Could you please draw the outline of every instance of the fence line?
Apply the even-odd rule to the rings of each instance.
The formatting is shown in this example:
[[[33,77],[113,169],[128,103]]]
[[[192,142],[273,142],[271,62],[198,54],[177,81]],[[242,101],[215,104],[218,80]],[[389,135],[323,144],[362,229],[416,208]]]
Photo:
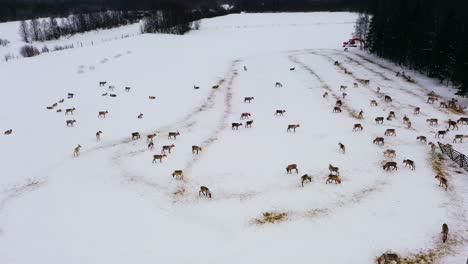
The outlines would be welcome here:
[[[443,144],[439,142],[438,142],[441,152],[448,156],[451,160],[458,164],[461,168],[465,169],[465,171],[468,171],[468,158],[463,154],[453,149],[451,145],[449,144]]]

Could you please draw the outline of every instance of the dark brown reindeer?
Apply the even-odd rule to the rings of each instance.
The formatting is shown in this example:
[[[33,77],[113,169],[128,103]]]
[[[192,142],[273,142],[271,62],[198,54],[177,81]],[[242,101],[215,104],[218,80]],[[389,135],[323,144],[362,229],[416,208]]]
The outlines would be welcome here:
[[[442,240],[444,244],[447,240],[448,238],[449,229],[447,224],[445,222],[442,226],[442,230],[441,232],[442,236]]]
[[[169,132],[168,135],[168,139],[173,139],[175,140],[180,134],[179,132]]]
[[[414,161],[408,159],[404,159],[406,160],[403,160],[403,162],[405,165],[406,168],[408,165],[411,170],[415,170],[415,165]]]
[[[307,174],[306,174],[302,176],[301,177],[301,183],[302,187],[304,187],[304,183],[309,182],[311,182],[312,179],[310,178],[312,177]]]
[[[362,131],[363,130],[363,126],[361,124],[357,123],[358,124],[354,124],[353,128],[353,132],[356,131]]]
[[[388,171],[391,169],[393,170],[397,170],[397,163],[392,161],[390,161],[386,162],[383,166],[383,170]]]
[[[328,96],[328,92],[326,92],[321,96],[324,98],[326,98]]]
[[[73,127],[74,125],[75,122],[76,124],[76,120],[66,120],[66,125],[69,127]]]
[[[340,107],[336,106],[333,108],[333,112],[336,113],[341,113],[342,111]]]
[[[169,152],[167,153],[171,153],[171,149],[175,147],[175,145],[173,144],[169,145],[164,145],[162,148],[161,152],[164,153],[167,151]]]
[[[153,142],[153,139],[158,136],[156,135],[158,134],[154,133],[152,134],[148,134],[147,137],[147,142]]]
[[[198,154],[200,150],[201,151],[202,151],[202,147],[194,145],[192,147],[192,153],[194,153]]]
[[[341,107],[343,103],[342,102],[341,100],[337,100],[335,106],[340,107]]]
[[[11,129],[4,131],[4,135],[11,135],[13,131],[14,130]]]
[[[390,96],[386,95],[385,94],[384,100],[387,104],[388,103],[392,102],[392,98]]]
[[[280,116],[284,116],[284,112],[285,114],[286,110],[276,110],[275,114],[273,115],[278,116],[279,115]]]
[[[376,124],[383,124],[384,118],[385,117],[376,117],[375,120]]]
[[[251,116],[251,114],[247,112],[245,112],[241,114],[240,118],[241,120],[250,118]]]
[[[434,143],[430,142],[427,144],[431,146],[431,153],[435,153],[436,149],[436,145]]]
[[[254,121],[252,120],[248,120],[250,121],[246,121],[245,128],[251,128]]]
[[[428,97],[427,102],[428,104],[432,104],[436,101],[438,101],[438,98],[436,97]]]
[[[363,110],[360,110],[359,114],[358,112],[358,117],[356,118],[360,119],[363,119],[364,118],[363,115]]]
[[[339,167],[335,167],[330,164],[329,163],[329,167],[328,168],[331,175],[335,174],[335,175],[339,176],[340,175],[339,171]]]
[[[438,175],[434,177],[439,180],[439,186],[443,187],[447,192],[448,186],[448,182],[446,178],[441,175]]]
[[[386,129],[386,131],[384,133],[385,136],[396,136],[396,130],[394,129]]]
[[[347,95],[344,91],[342,94],[343,99],[345,99],[345,98]]]
[[[287,132],[291,132],[289,131],[293,130],[293,132],[296,132],[296,128],[300,127],[300,124],[290,124],[289,126],[288,124],[287,131]]]
[[[420,141],[420,142],[427,143],[427,138],[424,136],[418,136],[416,139]]]
[[[150,149],[152,151],[154,148],[154,144],[151,140],[151,142],[149,142],[147,147],[149,151]]]
[[[334,175],[330,174],[327,179],[326,182],[326,184],[330,183],[341,184],[341,180],[339,176],[338,175]]]
[[[237,129],[243,125],[244,124],[240,123],[232,123],[232,130],[239,130]]]
[[[457,122],[450,119],[448,121],[448,129],[452,128],[453,131],[455,128],[458,130],[458,127]]]
[[[447,133],[448,131],[449,133],[449,129],[446,130],[442,130],[438,131],[435,135],[436,138],[440,138],[441,135],[443,139],[444,137]]]
[[[345,154],[346,150],[345,145],[340,142],[339,141],[338,146],[339,146],[341,151],[342,151],[343,154]]]
[[[132,140],[136,140],[141,138],[140,133],[138,132],[133,132],[131,135]]]
[[[156,96],[149,96],[149,99],[152,100],[156,99]]]
[[[79,157],[80,155],[80,150],[82,146],[78,144],[77,147],[74,148],[74,154],[73,152],[74,157]]]
[[[396,151],[392,149],[388,149],[383,152],[384,156],[392,158],[396,157]]]
[[[448,107],[447,103],[443,102],[440,102],[440,107],[443,108],[448,108]]]
[[[275,85],[275,87],[279,88],[283,87],[282,83],[278,82],[276,82]]]
[[[96,134],[96,140],[99,141],[101,140],[102,131],[97,131]]]
[[[99,111],[98,116],[98,118],[106,118],[106,116],[108,113],[107,109],[106,111]]]
[[[141,112],[137,117],[138,119],[142,119],[143,118],[143,114]]]
[[[429,125],[433,126],[437,126],[438,124],[438,119],[436,118],[429,118],[431,119],[426,119],[426,122],[430,124]]]
[[[175,170],[172,174],[173,178],[175,177],[177,179],[183,179],[184,175],[182,170]]]
[[[347,89],[347,86],[341,85],[340,87],[340,91],[343,91]]]
[[[291,164],[286,167],[287,174],[292,174],[292,172],[294,169],[297,174],[298,172],[297,164]]]
[[[99,84],[99,86],[105,86],[107,82],[105,81],[100,81]]]
[[[457,122],[459,124],[468,124],[468,118],[466,117],[462,117],[458,119]]]
[[[125,91],[128,92],[130,92],[131,87],[125,87]]]
[[[371,100],[370,104],[371,108],[373,106],[378,106],[378,104],[376,100]]]
[[[251,103],[251,101],[255,98],[253,97],[245,97],[244,100],[245,103]]]
[[[203,195],[204,196],[210,198],[212,198],[212,196],[211,192],[208,187],[202,186],[201,185],[199,192],[199,196]]]
[[[420,113],[420,107],[415,107],[413,112],[415,116],[416,115],[419,115]]]
[[[403,118],[403,122],[404,124],[408,124],[410,121],[410,119],[405,115]]]
[[[463,139],[467,137],[468,137],[468,136],[457,134],[459,135],[455,135],[453,142],[454,143],[458,142],[457,141],[458,139],[459,143],[463,143]]]
[[[168,155],[164,154],[159,155],[161,154],[155,154],[157,155],[153,155],[153,158],[152,163],[156,163],[157,160],[161,161],[159,162],[162,163],[162,159],[168,157],[166,156]]]
[[[72,114],[73,115],[75,110],[77,109],[74,107],[72,108],[66,109],[65,111],[65,115]]]
[[[377,137],[373,140],[373,144],[380,145],[384,145],[384,138],[382,137]]]

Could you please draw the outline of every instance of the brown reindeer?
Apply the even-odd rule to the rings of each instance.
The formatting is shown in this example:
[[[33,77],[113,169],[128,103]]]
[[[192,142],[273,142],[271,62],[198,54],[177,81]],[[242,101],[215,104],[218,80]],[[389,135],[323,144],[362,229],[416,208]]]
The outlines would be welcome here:
[[[448,120],[449,128],[448,126],[449,130],[451,127],[453,131],[455,128],[458,130],[458,127],[457,122],[450,119]]]
[[[284,86],[279,82],[276,82],[275,84],[275,88],[276,87],[280,88]]]
[[[104,85],[108,82],[104,81],[100,81],[99,84],[99,86],[106,86]]]
[[[147,148],[152,151],[154,148],[154,144],[151,140],[151,142],[149,142]]]
[[[252,125],[254,121],[252,120],[248,120],[250,121],[246,121],[245,128],[251,128]]]
[[[294,170],[296,171],[294,172],[298,173],[298,171],[297,164],[291,164],[286,167],[287,174],[291,174],[293,169]]]
[[[72,114],[73,116],[75,109],[76,111],[75,107],[71,108],[65,110],[65,115]]]
[[[249,103],[251,103],[251,99],[252,100],[255,98],[253,97],[245,97],[244,100],[244,102]]]
[[[449,129],[445,130],[442,130],[438,131],[435,135],[436,138],[440,138],[441,135],[443,139],[445,135],[448,131],[449,133]]]
[[[194,145],[192,147],[192,153],[194,153],[198,154],[200,150],[201,151],[202,151],[202,147]]]
[[[286,110],[276,110],[275,114],[274,115],[276,116],[281,115],[279,116],[284,116],[284,112],[285,114]]]
[[[64,103],[64,99],[62,99],[57,102],[61,103]]]
[[[98,142],[99,140],[100,142],[101,138],[102,131],[97,131],[96,134],[96,138]]]
[[[74,125],[75,122],[76,124],[76,120],[66,120],[66,125],[69,127],[73,127]]]
[[[387,119],[387,120],[391,120],[390,121],[394,118],[396,118],[395,112],[394,111],[390,111],[388,116]]]
[[[412,125],[413,124],[409,121],[407,124],[407,129],[411,129]]]
[[[384,156],[394,158],[396,155],[396,151],[392,149],[388,149],[383,152]]]
[[[168,135],[168,139],[172,139],[171,138],[175,139],[181,134],[178,132],[169,132]]]
[[[326,184],[330,183],[335,182],[335,184],[341,184],[341,180],[339,176],[338,175],[334,175],[330,174],[327,179],[326,182]]]
[[[376,125],[377,124],[383,124],[384,118],[385,117],[379,117],[375,118]]]
[[[342,94],[343,99],[345,99],[345,98],[347,95],[344,91]]]
[[[447,241],[448,237],[449,229],[447,224],[445,222],[442,226],[442,232],[441,230],[442,236],[442,240],[444,244]]]
[[[354,88],[358,88],[358,83],[356,82],[353,83]]]
[[[149,96],[149,99],[152,100],[156,99],[156,96]]]
[[[363,115],[363,110],[360,110],[359,114],[358,112],[358,117],[356,118],[360,119],[363,119],[364,118]]]
[[[55,108],[52,106],[47,106],[46,109],[51,110]]]
[[[333,112],[336,113],[341,113],[342,111],[340,107],[336,106],[333,108]]]
[[[125,87],[125,91],[128,92],[130,92],[131,87]]]
[[[98,118],[105,118],[108,113],[107,109],[106,111],[99,111]]]
[[[383,166],[383,170],[387,171],[391,169],[393,170],[397,170],[397,163],[392,161],[390,161],[386,162]]]
[[[153,140],[157,135],[158,134],[155,133],[147,135],[147,142],[153,142]]]
[[[434,177],[439,180],[439,186],[443,187],[447,192],[448,186],[448,182],[446,178],[441,175],[438,175]]]
[[[430,124],[429,125],[433,126],[437,126],[438,124],[438,119],[434,118],[429,118],[431,119],[426,119],[426,122]]]
[[[424,136],[418,136],[416,139],[420,141],[420,142],[427,143],[427,138]]]
[[[116,94],[112,94],[112,93],[108,95],[111,97],[117,97],[117,95]]]
[[[141,112],[137,117],[138,119],[142,119],[143,118],[143,114]]]
[[[292,131],[291,130],[292,128],[293,132],[296,132],[296,128],[300,127],[300,124],[290,124],[289,126],[288,124],[287,131],[288,132]]]
[[[378,264],[382,264],[399,263],[400,260],[397,254],[391,253],[383,253],[378,259],[377,257],[377,262]]]
[[[420,107],[415,107],[413,112],[415,116],[416,115],[419,115],[420,113]]]
[[[382,145],[384,145],[384,138],[382,137],[377,137],[373,140],[373,144]]]
[[[404,124],[408,124],[410,121],[410,119],[405,115],[403,118],[403,122]]]
[[[462,117],[458,119],[457,122],[457,123],[462,124],[468,124],[468,118],[466,117]]]
[[[343,91],[347,89],[347,86],[341,85],[340,87],[340,91]]]
[[[250,118],[251,116],[251,114],[247,112],[245,112],[241,114],[240,118],[241,120]]]
[[[154,157],[153,158],[152,163],[156,163],[157,160],[161,161],[159,162],[162,163],[162,159],[167,157],[167,155],[165,154],[160,154],[162,155],[157,154],[152,156]]]
[[[455,135],[455,137],[453,141],[454,144],[455,142],[456,144],[457,140],[461,143],[463,143],[463,138],[467,137],[468,136],[457,134],[459,135]]]
[[[141,138],[140,133],[138,132],[133,132],[131,135],[132,140],[136,140]]]
[[[408,165],[411,170],[415,170],[415,165],[414,161],[408,159],[404,159],[406,160],[403,160],[403,162],[405,165],[406,168]]]
[[[328,92],[326,92],[321,96],[324,98],[326,98],[328,96]]]
[[[243,125],[244,124],[240,123],[232,123],[232,130],[239,130],[237,129]]]
[[[384,133],[385,136],[396,136],[396,132],[395,129],[387,129]]]
[[[354,124],[353,128],[353,132],[356,131],[362,131],[363,130],[363,126],[361,124],[357,123],[358,124]]]
[[[101,96],[107,96],[108,95],[107,91],[106,93],[101,94]]]
[[[177,179],[183,179],[184,175],[182,170],[175,170],[172,174],[173,178],[175,177]]]
[[[74,157],[79,157],[80,155],[80,150],[82,146],[78,144],[77,147],[74,148]]]
[[[378,106],[378,104],[376,100],[371,100],[370,104],[371,108],[373,106]]]
[[[339,146],[341,151],[342,151],[343,154],[345,154],[346,150],[345,149],[345,145],[340,142],[341,143],[338,143]]]
[[[335,106],[340,107],[341,107],[343,103],[342,102],[341,100],[337,100]]]
[[[11,129],[4,131],[4,135],[8,135],[12,134],[13,130]]]
[[[427,144],[431,146],[431,153],[435,153],[436,149],[436,145],[434,143],[430,142]]]
[[[295,70],[295,67],[293,67],[288,70],[293,71]]]
[[[218,89],[219,87],[219,85],[215,85],[211,87],[214,89]]]
[[[162,147],[162,151],[160,152],[165,153],[167,150],[170,154],[171,153],[171,149],[175,147],[175,145],[173,144],[169,145],[165,145]]]
[[[340,65],[339,61],[335,61],[334,64],[334,66],[339,66]]]
[[[311,182],[311,176],[307,175],[309,174],[304,174],[306,175],[301,176],[301,183],[302,187],[304,187],[304,183],[309,182]]]
[[[212,198],[212,196],[211,192],[208,187],[202,186],[201,185],[199,192],[199,196],[203,195],[204,196],[210,198]]]
[[[438,98],[436,97],[428,97],[427,102],[427,103],[432,104],[436,101],[438,101]]]
[[[440,107],[443,108],[448,108],[448,107],[447,103],[443,102],[440,102]]]
[[[339,171],[339,167],[335,167],[330,164],[329,163],[329,167],[328,168],[331,175],[334,174],[338,176],[340,175]]]
[[[388,103],[392,102],[392,98],[390,96],[386,95],[385,94],[384,100],[387,104]]]
[[[61,113],[62,111],[62,109],[57,109],[56,111],[57,113]]]

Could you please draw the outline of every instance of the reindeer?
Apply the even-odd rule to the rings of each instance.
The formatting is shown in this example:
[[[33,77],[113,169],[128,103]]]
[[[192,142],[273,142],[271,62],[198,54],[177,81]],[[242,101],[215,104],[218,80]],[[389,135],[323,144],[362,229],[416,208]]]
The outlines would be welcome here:
[[[218,89],[219,87],[219,85],[216,85],[212,86],[212,89]]]
[[[341,107],[343,103],[342,102],[341,100],[337,100],[335,106],[340,107]]]
[[[111,91],[113,91],[115,88],[115,86],[108,86],[108,90]]]
[[[125,91],[128,92],[130,92],[131,87],[125,87]]]
[[[57,102],[61,103],[64,103],[64,99],[62,99]]]
[[[154,144],[151,140],[151,142],[149,142],[147,146],[148,150],[151,150],[151,152],[154,148]]]
[[[51,106],[54,108],[58,106],[57,105],[59,104],[55,103]]]
[[[377,93],[380,94],[381,90],[381,88],[379,87],[377,87]]]
[[[396,151],[392,149],[388,149],[383,152],[384,156],[392,158],[396,157]]]
[[[448,108],[448,105],[444,102],[440,102],[440,107],[443,108]]]
[[[400,76],[400,72],[396,72],[396,75],[394,76],[399,77]]]
[[[65,110],[65,115],[72,114],[73,116],[75,109],[76,111],[75,107],[71,108]]]
[[[175,177],[177,179],[183,179],[183,171],[181,170],[175,170],[172,174],[173,178]]]
[[[448,237],[449,229],[447,224],[445,222],[442,226],[442,240],[444,244],[447,241]]]
[[[241,120],[250,118],[251,116],[251,114],[247,112],[245,112],[241,114],[240,118]]]
[[[176,139],[178,135],[179,137],[180,133],[178,131],[176,132],[169,132],[168,135],[168,139],[172,139],[170,138]]]
[[[358,124],[354,124],[353,128],[353,132],[358,131],[362,131],[363,130],[363,126],[361,124],[357,123]]]
[[[11,129],[4,131],[4,135],[8,135],[12,134],[13,130]]]
[[[165,153],[167,150],[170,154],[171,153],[171,149],[175,147],[175,145],[173,144],[169,145],[165,145],[162,147],[162,151],[160,152]]]
[[[358,83],[356,82],[353,83],[354,88],[358,88]]]
[[[391,120],[392,118],[396,118],[395,112],[394,111],[390,111],[388,116],[387,119],[387,120]]]
[[[251,103],[251,100],[255,99],[253,98],[255,97],[245,97],[244,100],[245,103]]]
[[[339,144],[338,142],[338,145],[340,148],[343,154],[345,154],[346,150],[345,149],[345,145],[340,142]]]
[[[193,88],[195,89],[199,89],[201,87],[197,86],[194,85]]]
[[[437,126],[438,124],[438,119],[434,118],[429,118],[431,119],[426,119],[426,122],[430,124],[429,125],[433,126]]]
[[[416,115],[419,115],[420,113],[420,107],[415,107],[413,112],[415,116]]]
[[[396,136],[396,132],[395,129],[387,129],[384,133],[385,136]]]
[[[359,114],[358,112],[358,117],[356,118],[360,119],[363,119],[364,118],[363,115],[363,110],[360,110]]]
[[[333,108],[333,112],[336,113],[341,113],[342,111],[340,107],[336,106]]]
[[[252,120],[248,120],[250,121],[246,121],[245,128],[251,128],[252,125],[254,121]]]
[[[101,94],[101,96],[107,96],[108,95],[107,91],[106,93]]]
[[[427,143],[427,138],[424,136],[418,136],[416,139],[420,141],[420,142]]]
[[[100,81],[99,84],[99,86],[105,86],[107,82],[105,81]]]
[[[276,116],[281,115],[279,116],[284,116],[284,112],[285,114],[286,110],[276,110],[275,114],[274,115]]]
[[[96,131],[96,137],[97,141],[100,141],[101,137],[102,131],[98,131],[97,133]]]
[[[370,104],[371,108],[373,106],[378,106],[378,104],[376,100],[371,100]]]
[[[340,87],[340,91],[343,91],[347,89],[347,86],[341,85]]]
[[[431,147],[431,153],[435,153],[436,149],[436,145],[434,143],[430,142],[428,143]]]
[[[244,71],[247,71],[247,67],[245,66],[243,66]]]
[[[413,124],[409,121],[407,124],[407,129],[411,129],[412,125]]]
[[[330,164],[329,163],[329,167],[328,167],[330,174],[336,173],[334,174],[338,176],[340,175],[339,171],[339,167],[335,167]]]
[[[74,157],[79,157],[80,155],[80,150],[82,146],[78,144],[77,147],[74,148]]]
[[[152,156],[154,157],[153,158],[152,163],[156,163],[157,160],[161,161],[159,162],[162,163],[162,159],[167,157],[167,155],[165,154],[160,154],[162,155],[157,154]]]
[[[377,124],[383,124],[384,118],[385,117],[379,117],[375,118],[376,125]]]
[[[202,186],[201,185],[199,192],[199,196],[204,195],[205,197],[212,198],[212,195],[208,187]]]
[[[73,127],[75,122],[77,121],[75,120],[66,120],[66,125],[69,127]]]
[[[446,178],[441,175],[438,175],[434,177],[439,180],[439,186],[443,187],[447,191],[448,186],[448,182]]]
[[[390,96],[386,95],[385,94],[384,100],[387,104],[388,103],[392,102],[392,98]]]
[[[158,135],[155,133],[151,134],[148,134],[147,137],[147,142],[153,142],[153,139]]]
[[[98,116],[98,118],[106,118],[106,116],[108,113],[107,109],[106,111],[99,111]]]
[[[291,130],[292,128],[293,132],[296,132],[296,128],[300,127],[300,124],[290,124],[289,126],[288,124],[287,131],[288,132],[292,131]]]
[[[141,112],[137,117],[138,119],[142,119],[143,118],[143,114]]]
[[[237,129],[243,125],[244,124],[240,123],[232,123],[232,130],[239,130]]]
[[[295,67],[293,67],[288,70],[293,71],[295,70]]]
[[[117,95],[116,94],[112,94],[112,93],[108,95],[111,97],[117,97]]]
[[[321,96],[324,98],[326,98],[328,96],[328,92],[326,92]]]
[[[427,102],[428,104],[432,104],[436,101],[438,101],[438,98],[436,97],[428,97]]]
[[[47,106],[46,109],[51,110],[55,108],[52,106]]]
[[[62,111],[62,109],[57,109],[56,111],[57,113],[61,113]]]
[[[330,183],[335,182],[335,184],[341,184],[341,180],[339,176],[338,175],[334,175],[330,174],[327,179],[326,182],[326,184]]]
[[[382,137],[377,137],[373,140],[373,144],[382,145],[384,145],[384,138]]]
[[[297,164],[291,164],[286,167],[287,174],[292,174],[292,170],[296,170],[295,171],[297,174],[298,172]]]
[[[397,254],[391,253],[384,253],[378,258],[377,259],[378,264],[389,264],[393,262],[398,263],[399,263],[400,260]]]
[[[442,130],[438,131],[435,135],[436,138],[440,138],[441,135],[443,139],[445,135],[448,131],[449,133],[449,129],[445,130]]]
[[[345,99],[345,98],[347,95],[344,91],[342,94],[343,99]]]
[[[456,142],[458,139],[460,143],[464,143],[462,141],[464,140],[462,139],[468,136],[457,134],[459,135],[455,135],[455,137],[453,141],[453,143],[457,143]]]
[[[68,99],[72,99],[74,96],[74,94],[72,93],[68,93],[67,96]]]
[[[150,101],[151,100],[155,100],[156,98],[156,96],[149,96]]]
[[[308,174],[303,174],[305,175],[301,176],[301,183],[302,187],[304,187],[304,183],[309,182],[311,182],[311,176],[308,176]]]
[[[392,161],[388,161],[390,162],[386,162],[383,166],[383,170],[388,171],[391,169],[393,170],[397,170],[397,163]]]
[[[133,132],[131,135],[132,140],[136,140],[141,138],[140,133],[138,132]]]
[[[452,126],[452,130],[454,130],[456,128],[458,131],[458,127],[457,122],[450,119],[448,121],[449,126],[448,128],[449,130]]]
[[[458,119],[457,122],[457,123],[462,124],[468,124],[468,118],[466,117],[462,117]]]
[[[275,88],[276,87],[280,88],[284,86],[279,82],[276,82],[275,84]]]
[[[415,170],[415,165],[414,161],[408,159],[404,159],[406,160],[403,160],[403,162],[405,165],[406,168],[408,165],[411,170]]]
[[[192,153],[194,153],[198,154],[200,150],[201,151],[202,151],[202,147],[194,145],[192,147]]]
[[[403,122],[404,124],[408,124],[410,121],[410,119],[405,115],[403,118]]]
[[[337,61],[335,61],[334,64],[334,66],[339,66],[341,64]]]

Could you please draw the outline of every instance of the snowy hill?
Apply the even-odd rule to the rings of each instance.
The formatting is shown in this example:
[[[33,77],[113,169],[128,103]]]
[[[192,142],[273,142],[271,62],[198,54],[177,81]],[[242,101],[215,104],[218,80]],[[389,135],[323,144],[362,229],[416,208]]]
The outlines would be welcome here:
[[[446,129],[448,119],[456,120],[464,116],[438,106],[454,97],[451,91],[431,80],[356,50],[342,52],[341,43],[351,36],[356,13],[278,13],[274,14],[239,14],[202,20],[201,29],[182,36],[138,34],[138,25],[74,36],[73,41],[83,42],[115,37],[112,41],[0,63],[0,77],[3,81],[0,102],[0,158],[3,162],[0,180],[0,263],[284,263],[375,263],[375,258],[388,250],[413,260],[424,257],[427,263],[465,263],[467,248],[468,174],[446,160],[440,162],[440,150],[433,154],[429,145],[415,140],[419,136],[426,136],[428,141],[450,143],[459,151],[468,153],[467,143],[452,143],[456,134],[468,134],[468,126],[460,124],[443,138],[434,138],[437,131]],[[329,164],[339,167],[341,184],[327,184]],[[275,224],[261,224],[267,212],[284,213]],[[450,183],[446,192],[434,177],[441,169]],[[449,240],[444,245],[439,234],[443,222],[450,227]],[[175,145],[162,161],[153,162],[153,155],[161,155],[161,148]],[[381,166],[387,161],[396,161],[399,170],[384,171]],[[393,110],[397,118],[376,125],[375,117],[386,117]],[[208,186],[212,193],[212,199],[199,196],[200,186]],[[427,104],[427,94],[432,91],[441,96],[435,104]],[[416,83],[408,82],[394,73],[403,70],[412,76]],[[153,150],[148,149],[147,135],[156,133]],[[415,171],[403,165],[403,159],[412,159],[416,165]],[[288,164],[297,164],[299,173],[286,174]],[[332,112],[338,99],[343,101],[342,113]],[[385,138],[383,147],[372,143],[376,136]],[[183,170],[184,178],[179,180],[171,175],[176,170]],[[385,149],[395,149],[396,157],[384,157]],[[301,187],[301,177],[306,173],[312,181]],[[396,136],[384,136],[385,129],[396,129]],[[427,125],[428,118],[438,118],[438,126]],[[300,124],[295,132],[286,132],[290,124]],[[132,132],[140,132],[141,139],[131,140]],[[168,132],[180,132],[176,139],[168,138]],[[352,131],[357,122],[363,126],[363,131]],[[81,147],[79,158],[73,155],[78,143]],[[194,145],[203,148],[198,154],[191,152]],[[411,128],[402,120],[405,115],[411,120]],[[339,141],[347,147],[344,154],[338,146]],[[11,30],[7,38],[14,39],[17,32]],[[106,118],[97,116],[100,111],[108,111]],[[242,123],[238,130],[232,129],[232,123]],[[393,102],[384,102],[384,95],[390,95]],[[414,115],[414,107],[421,107],[420,115]],[[67,126],[66,120],[77,120],[73,126]],[[368,85],[360,84],[359,79],[370,80]],[[287,110],[283,115],[275,115],[276,110]],[[102,131],[101,140],[96,139],[96,131]],[[253,120],[252,127],[245,127],[247,120]],[[118,39],[124,32],[132,37]],[[74,109],[74,113],[66,115],[65,109]],[[365,119],[356,118],[361,109]],[[8,129],[14,130],[10,135],[2,135]],[[241,113],[251,113],[244,121]],[[249,104],[244,97],[255,97]],[[371,106],[371,100],[376,100],[378,106]],[[467,102],[458,97],[459,105]]]

